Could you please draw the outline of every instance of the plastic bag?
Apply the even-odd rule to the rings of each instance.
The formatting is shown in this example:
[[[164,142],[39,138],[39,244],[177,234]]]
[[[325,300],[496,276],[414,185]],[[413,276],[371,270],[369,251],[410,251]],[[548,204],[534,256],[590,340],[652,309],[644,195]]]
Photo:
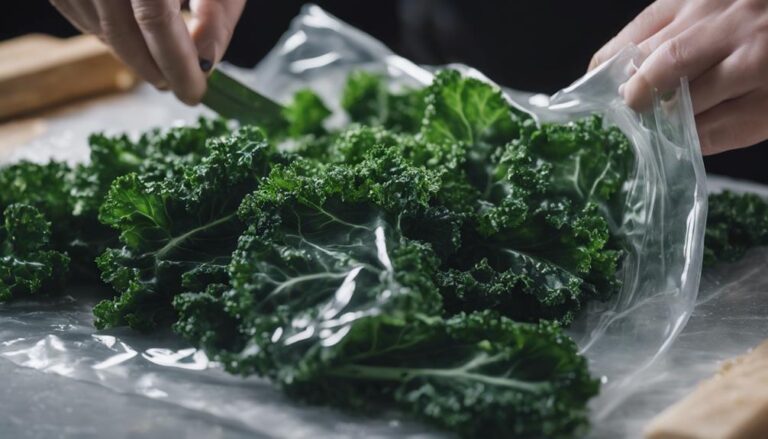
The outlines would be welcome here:
[[[695,309],[688,323],[668,352],[636,377],[639,384],[611,414],[594,427],[592,437],[618,438],[623,437],[631,438],[640,437],[647,422],[666,408],[688,395],[698,382],[714,375],[725,361],[745,354],[768,338],[768,327],[765,323],[768,312],[768,274],[765,267],[768,256],[768,247],[751,249],[739,262],[721,264],[705,269]],[[707,180],[707,186],[711,193],[728,190],[740,193],[755,193],[768,199],[768,186],[720,177],[709,176]]]
[[[616,93],[637,56],[637,49],[629,48],[594,72],[551,97],[509,90],[507,96],[514,105],[532,114],[539,121],[567,122],[593,113],[602,114],[606,123],[617,126],[631,138],[637,157],[635,174],[628,187],[623,213],[613,220],[612,228],[627,238],[629,254],[620,273],[625,284],[620,294],[609,303],[591,303],[570,331],[589,360],[592,372],[604,378],[601,394],[591,403],[596,423],[605,418],[640,382],[638,378],[668,348],[687,321],[695,302],[700,276],[706,193],[703,170],[686,83],[666,99],[656,98],[652,110],[640,116],[626,108]],[[339,412],[293,406],[258,379],[244,380],[227,376],[209,364],[205,356],[172,337],[147,339],[122,331],[93,332],[88,302],[69,303],[69,310],[55,306],[26,308],[25,304],[3,308],[0,317],[0,356],[19,364],[91,382],[97,382],[120,392],[136,393],[209,414],[222,422],[235,422],[255,432],[291,437],[318,436],[400,435],[428,431],[415,424],[387,423],[396,415],[387,415],[378,420],[349,418]],[[338,105],[341,89],[350,70],[363,69],[384,73],[393,88],[425,85],[431,81],[432,72],[394,54],[373,38],[345,24],[315,6],[307,6],[275,48],[254,71],[235,72],[245,83],[283,103],[299,88],[311,87],[332,107]],[[482,74],[468,67],[450,66],[481,79]],[[145,98],[146,106],[162,105],[162,98]],[[339,126],[345,122],[339,111],[329,123]],[[386,268],[386,261],[378,253],[368,256]],[[161,120],[148,120],[142,116],[141,120],[156,126]],[[371,241],[378,243],[375,226]],[[104,126],[115,122],[101,119]],[[92,128],[94,119],[83,125]]]
[[[620,275],[624,283],[621,293],[609,303],[593,302],[569,331],[591,362],[592,370],[605,380],[601,393],[593,402],[596,421],[604,418],[638,382],[633,378],[666,350],[684,326],[694,306],[700,280],[704,225],[706,213],[706,192],[705,175],[686,80],[674,93],[663,100],[656,95],[652,110],[640,115],[628,108],[618,94],[618,86],[627,80],[639,56],[637,48],[629,47],[598,69],[551,97],[509,90],[507,96],[513,105],[531,114],[540,122],[566,122],[596,113],[602,115],[607,124],[618,126],[632,141],[636,157],[636,167],[621,216],[612,225],[614,232],[626,238],[629,252]],[[249,78],[252,86],[285,103],[297,89],[308,86],[316,91],[331,105],[337,105],[347,75],[356,68],[374,71],[389,77],[392,89],[429,85],[432,73],[395,54],[373,38],[339,21],[316,6],[309,6],[294,22],[292,28]],[[468,75],[487,80],[480,72],[466,66],[450,65]]]

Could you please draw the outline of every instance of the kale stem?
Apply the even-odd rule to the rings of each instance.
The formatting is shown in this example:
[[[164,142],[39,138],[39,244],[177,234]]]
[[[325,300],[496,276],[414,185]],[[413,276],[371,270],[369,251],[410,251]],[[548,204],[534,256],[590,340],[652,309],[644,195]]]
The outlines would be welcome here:
[[[510,388],[526,392],[535,393],[546,391],[549,387],[547,383],[541,382],[528,382],[506,377],[497,377],[471,372],[472,368],[493,362],[496,357],[481,356],[461,367],[444,369],[428,368],[415,368],[359,365],[355,364],[342,366],[329,371],[328,375],[335,377],[343,378],[384,381],[406,382],[415,378],[444,378],[460,380],[474,381],[494,386]]]

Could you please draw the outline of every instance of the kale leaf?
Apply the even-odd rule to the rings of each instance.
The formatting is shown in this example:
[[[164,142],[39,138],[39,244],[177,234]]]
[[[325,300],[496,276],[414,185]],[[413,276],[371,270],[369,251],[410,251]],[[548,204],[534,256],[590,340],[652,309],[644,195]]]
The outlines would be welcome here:
[[[240,207],[240,217],[249,224],[230,265],[231,289],[220,283],[201,292],[178,295],[174,302],[180,317],[174,328],[204,348],[233,373],[268,376],[293,396],[314,402],[333,403],[363,409],[387,402],[469,437],[481,434],[568,437],[586,424],[586,401],[597,392],[597,383],[589,376],[584,359],[575,355],[575,346],[563,336],[557,324],[519,324],[490,311],[446,317],[435,281],[441,262],[430,246],[404,237],[398,219],[405,213],[425,208],[438,191],[437,175],[414,166],[387,148],[370,148],[356,165],[319,165],[303,160],[276,169]]]
[[[39,210],[31,206],[23,204],[12,204],[3,211],[3,226],[0,230],[0,302],[31,296],[49,295],[61,290],[68,270],[69,258],[66,254],[52,250],[50,244],[51,226]]]
[[[749,248],[768,245],[768,203],[757,194],[738,194],[728,191],[710,195],[705,240],[704,265],[712,265],[718,262],[733,262],[743,257]]]
[[[341,105],[353,122],[368,125],[379,126],[401,132],[414,133],[420,129],[425,109],[424,97],[427,89],[406,89],[399,92],[392,92],[382,77],[365,71],[353,71],[349,77],[341,99]]]
[[[175,314],[171,305],[174,296],[184,291],[184,279],[222,270],[228,264],[238,238],[244,228],[235,214],[242,198],[257,187],[258,179],[268,171],[272,152],[259,129],[243,128],[233,135],[212,139],[206,143],[207,153],[197,164],[184,168],[182,172],[157,180],[154,175],[127,174],[115,180],[100,210],[100,220],[118,230],[123,247],[109,249],[97,259],[103,280],[114,288],[118,295],[113,299],[101,302],[95,308],[96,326],[101,328],[125,325],[141,330],[148,330],[174,322]]]
[[[283,129],[268,134],[253,125],[236,128],[223,120],[201,120],[195,125],[152,131],[139,137],[92,135],[90,161],[76,166],[24,163],[0,169],[0,208],[5,209],[0,236],[0,300],[59,292],[70,256],[77,274],[97,273],[114,294],[94,307],[96,327],[128,326],[143,331],[171,327],[233,373],[264,375],[299,399],[366,410],[391,405],[467,437],[573,437],[587,426],[587,402],[599,391],[575,345],[561,332],[590,300],[609,300],[621,287],[617,274],[626,244],[617,232],[635,160],[629,140],[596,116],[566,124],[539,124],[509,103],[499,88],[480,79],[444,69],[427,88],[393,90],[383,77],[361,71],[351,74],[340,102],[351,124],[329,131],[329,108],[312,90],[300,90],[282,112]],[[760,215],[763,208],[757,202],[727,199],[718,216],[728,224],[709,231],[724,254],[735,254],[763,228],[755,218],[736,227],[738,214]]]
[[[283,116],[288,123],[286,133],[288,137],[294,138],[306,135],[322,135],[326,132],[323,124],[331,113],[319,96],[306,88],[295,93],[293,100],[283,111]]]

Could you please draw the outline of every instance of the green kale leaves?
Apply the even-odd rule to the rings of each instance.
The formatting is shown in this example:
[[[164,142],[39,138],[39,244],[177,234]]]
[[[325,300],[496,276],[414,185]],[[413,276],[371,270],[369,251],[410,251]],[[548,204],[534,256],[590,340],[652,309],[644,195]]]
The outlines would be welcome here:
[[[571,437],[585,430],[588,417],[587,403],[599,390],[574,343],[562,333],[590,300],[609,300],[622,287],[617,276],[626,245],[615,232],[635,161],[627,138],[596,116],[566,124],[540,124],[509,104],[498,86],[445,69],[425,88],[392,90],[383,78],[363,71],[351,74],[340,101],[350,123],[339,129],[329,128],[330,110],[314,92],[301,89],[282,111],[283,129],[267,133],[255,126],[234,127],[221,119],[149,132],[140,137],[92,135],[90,162],[76,166],[24,163],[0,169],[0,205],[5,226],[0,231],[0,300],[59,293],[68,264],[80,283],[100,284],[111,292],[93,309],[97,328],[128,326],[144,332],[171,327],[234,374],[265,376],[297,399],[370,411],[379,406],[392,406],[467,437]]]
[[[21,204],[10,204],[3,213],[3,225],[0,229],[0,302],[22,297],[49,295],[60,291],[63,287],[69,264],[69,258],[66,254],[53,250],[51,246],[51,226],[42,213],[32,206]]]

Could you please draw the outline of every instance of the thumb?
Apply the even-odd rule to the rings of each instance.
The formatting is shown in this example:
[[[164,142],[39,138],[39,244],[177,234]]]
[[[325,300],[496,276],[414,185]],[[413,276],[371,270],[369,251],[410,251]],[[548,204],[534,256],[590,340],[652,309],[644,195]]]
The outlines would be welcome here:
[[[190,31],[200,59],[200,66],[205,71],[211,70],[222,58],[230,42],[233,33],[245,5],[246,0],[191,0],[190,5],[192,16],[190,23]]]

